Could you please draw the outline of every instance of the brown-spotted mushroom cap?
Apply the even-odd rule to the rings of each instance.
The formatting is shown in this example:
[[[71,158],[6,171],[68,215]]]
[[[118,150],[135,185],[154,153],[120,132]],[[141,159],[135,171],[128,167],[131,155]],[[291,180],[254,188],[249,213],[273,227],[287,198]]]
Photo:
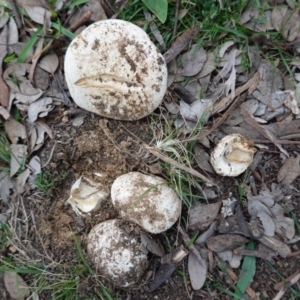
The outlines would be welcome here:
[[[256,150],[253,146],[253,142],[247,139],[239,134],[230,134],[221,139],[213,150],[211,154],[210,160],[213,167],[216,173],[223,176],[237,176],[244,172],[252,163],[254,154]]]
[[[111,188],[111,197],[113,204],[123,219],[133,222],[137,224],[150,233],[160,233],[167,230],[176,222],[180,215],[181,211],[181,201],[174,190],[169,186],[165,180],[157,176],[146,175],[139,172],[131,172],[120,176],[115,180]]]
[[[145,117],[155,110],[162,102],[167,86],[167,68],[164,58],[145,32],[137,26],[127,21],[113,19],[94,23],[79,34],[71,43],[67,50],[65,58],[65,74],[70,93],[77,105],[84,109],[106,117],[122,120],[136,120]]]

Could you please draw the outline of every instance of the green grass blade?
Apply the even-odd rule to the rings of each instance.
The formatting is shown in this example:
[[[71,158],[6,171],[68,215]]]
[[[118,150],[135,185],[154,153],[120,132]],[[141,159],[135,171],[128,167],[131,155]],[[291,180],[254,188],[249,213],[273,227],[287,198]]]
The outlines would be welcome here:
[[[27,42],[21,52],[18,58],[17,62],[20,63],[24,63],[27,57],[28,53],[34,46],[38,39],[38,35],[40,35],[42,33],[43,29],[43,27],[39,27],[38,29],[31,37]]]
[[[142,0],[142,1],[145,5],[160,21],[160,22],[165,23],[167,17],[168,9],[168,1],[166,0]]]
[[[248,287],[252,280],[255,273],[256,259],[254,256],[245,256],[244,259],[241,269],[238,281],[237,282],[235,290],[235,294],[234,299],[237,300],[241,299],[242,296],[245,292],[247,287]],[[255,249],[254,248],[254,242],[250,242],[247,248],[251,250]]]
[[[81,259],[82,262],[85,266],[89,272],[90,274],[94,274],[94,272],[88,263],[84,256],[79,242],[77,238],[74,235],[74,238],[76,249],[80,259]]]
[[[62,33],[64,35],[70,38],[70,39],[74,39],[76,36],[76,35],[67,29],[62,26],[60,25],[62,24],[56,23],[52,23],[51,26]]]
[[[104,286],[101,286],[101,290],[102,292],[105,296],[107,300],[113,300],[113,299],[110,295],[107,290]]]

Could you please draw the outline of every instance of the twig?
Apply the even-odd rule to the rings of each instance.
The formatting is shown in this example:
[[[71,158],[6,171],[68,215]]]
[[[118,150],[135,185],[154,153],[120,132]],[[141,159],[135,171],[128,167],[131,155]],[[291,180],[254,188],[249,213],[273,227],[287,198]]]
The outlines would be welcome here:
[[[89,9],[88,11],[87,11],[75,22],[69,26],[69,30],[72,32],[75,32],[77,29],[90,20],[92,13]]]
[[[237,108],[240,103],[244,101],[247,95],[246,93],[235,99],[235,100],[231,105],[228,110],[224,113],[222,117],[220,117],[217,121],[210,129],[206,130],[195,136],[184,138],[180,140],[182,141],[192,141],[201,139],[208,135],[215,130],[221,125],[225,122],[231,112],[236,108]]]
[[[17,27],[19,30],[23,27],[20,16],[17,9],[15,4],[14,1],[15,0],[9,0],[10,3],[12,8],[13,14],[15,15]]]
[[[151,147],[145,144],[144,147],[147,150],[151,153],[156,156],[160,159],[180,169],[185,171],[190,174],[199,178],[205,181],[206,185],[211,186],[216,186],[216,184],[212,181],[192,168],[188,167],[184,166],[186,165],[181,164],[176,161],[165,155],[155,148],[153,147]]]
[[[175,38],[177,31],[178,17],[180,4],[181,0],[176,0],[176,4],[175,19],[173,31],[173,39]]]
[[[57,145],[57,141],[55,141],[55,143],[52,149],[49,157],[47,161],[42,167],[43,168],[47,166],[51,160],[56,146]]]
[[[128,0],[127,0],[125,1],[124,1],[117,12],[113,15],[112,15],[111,19],[115,19],[118,18],[119,15],[128,3]]]
[[[300,273],[299,273],[295,275],[294,275],[280,290],[277,295],[273,298],[273,300],[277,300],[281,299],[284,294],[288,289],[290,286],[298,282],[300,278]]]

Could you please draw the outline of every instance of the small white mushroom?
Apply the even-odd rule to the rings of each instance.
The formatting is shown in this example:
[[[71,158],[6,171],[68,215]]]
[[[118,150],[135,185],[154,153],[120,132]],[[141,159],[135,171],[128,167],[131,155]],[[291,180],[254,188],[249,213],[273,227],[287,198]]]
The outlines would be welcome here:
[[[213,167],[216,173],[223,176],[237,176],[244,172],[250,165],[252,163],[254,154],[257,150],[253,147],[253,143],[251,140],[247,140],[246,138],[239,134],[230,134],[221,139],[221,140],[214,149],[211,154],[210,160]]]
[[[87,251],[89,259],[99,273],[119,287],[126,287],[137,282],[148,266],[147,255],[140,250],[140,243],[136,237],[127,233],[120,223],[123,221],[114,219],[106,221],[95,226],[88,235]]]
[[[166,181],[159,177],[147,175],[137,172],[131,172],[118,177],[113,184],[111,190],[111,196],[113,204],[119,212],[121,217],[129,221],[136,223],[149,232],[154,233],[158,233],[168,230],[177,220],[181,211],[181,201],[174,190],[168,186]]]
[[[67,201],[74,208],[79,208],[81,211],[86,213],[99,208],[102,201],[108,197],[109,193],[104,186],[104,185],[99,182],[96,182],[89,178],[84,176],[82,176],[72,185],[71,189],[70,196]]]
[[[167,87],[167,69],[165,61],[162,55],[151,41],[149,37],[141,28],[127,21],[113,19],[96,22],[80,33],[71,43],[67,50],[65,58],[65,74],[70,93],[77,105],[84,109],[106,117],[122,120],[135,120],[147,116],[161,104]]]

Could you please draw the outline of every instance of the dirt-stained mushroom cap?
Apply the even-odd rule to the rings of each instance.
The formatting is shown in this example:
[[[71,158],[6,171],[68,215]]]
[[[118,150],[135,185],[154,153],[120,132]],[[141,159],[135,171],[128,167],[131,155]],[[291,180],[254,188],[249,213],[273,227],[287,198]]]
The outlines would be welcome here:
[[[121,217],[126,220],[133,222],[137,224],[147,231],[153,233],[159,233],[168,230],[177,220],[181,212],[181,201],[174,190],[169,186],[165,180],[157,176],[146,175],[138,172],[131,172],[120,176],[115,180],[111,188],[111,198],[115,207],[119,212]]]
[[[89,259],[100,274],[114,283],[114,285],[121,287],[126,287],[137,282],[148,266],[147,255],[142,252],[138,239],[134,236],[126,232],[122,226],[120,220],[115,219],[103,222],[93,227],[88,236],[87,250]]]
[[[223,176],[237,176],[244,172],[250,165],[252,163],[254,154],[256,150],[253,146],[253,141],[247,139],[239,134],[230,134],[221,139],[212,152],[210,160],[213,167],[216,173]]]
[[[65,74],[70,93],[77,105],[84,109],[106,117],[122,120],[137,120],[148,115],[161,104],[167,87],[167,68],[164,58],[143,30],[130,22],[115,19],[96,22],[80,33],[71,43],[66,53],[65,60]]]

